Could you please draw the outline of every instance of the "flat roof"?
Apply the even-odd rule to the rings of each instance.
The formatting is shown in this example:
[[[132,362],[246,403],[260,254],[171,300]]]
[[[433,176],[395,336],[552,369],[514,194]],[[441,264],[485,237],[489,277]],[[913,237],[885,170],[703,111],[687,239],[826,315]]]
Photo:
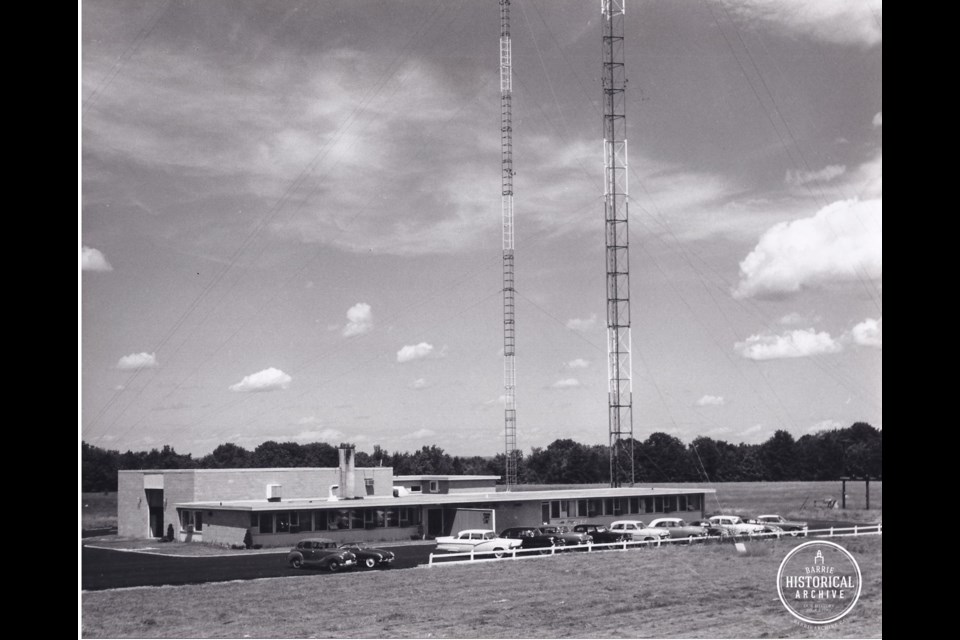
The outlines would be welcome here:
[[[397,497],[389,496],[369,496],[358,499],[330,500],[326,498],[300,498],[286,499],[276,502],[269,502],[265,500],[208,501],[177,503],[177,507],[212,510],[257,511],[287,511],[293,509],[343,509],[369,507],[394,507],[475,503],[500,503],[545,501],[561,499],[575,500],[580,499],[598,499],[620,497],[646,497],[672,495],[715,494],[716,490],[707,488],[694,488],[682,489],[668,488],[623,487],[617,488],[526,491],[516,492],[493,492],[411,495]]]

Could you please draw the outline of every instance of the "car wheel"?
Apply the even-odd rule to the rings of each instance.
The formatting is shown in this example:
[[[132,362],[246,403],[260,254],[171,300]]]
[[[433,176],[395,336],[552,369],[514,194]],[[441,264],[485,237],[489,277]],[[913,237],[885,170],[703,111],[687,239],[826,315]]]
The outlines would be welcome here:
[[[331,572],[337,572],[340,568],[340,562],[337,560],[331,560],[328,565],[328,570]]]
[[[540,555],[547,555],[551,553],[551,551],[550,547],[541,547],[539,551]]]
[[[373,558],[366,558],[363,562],[363,566],[368,569],[373,569],[376,565],[376,560]]]
[[[502,558],[504,554],[504,550],[503,549],[498,547],[499,548],[494,548],[494,552],[493,554],[495,558]]]
[[[289,561],[291,568],[298,569],[302,568],[303,563],[303,559],[300,557],[295,557]]]

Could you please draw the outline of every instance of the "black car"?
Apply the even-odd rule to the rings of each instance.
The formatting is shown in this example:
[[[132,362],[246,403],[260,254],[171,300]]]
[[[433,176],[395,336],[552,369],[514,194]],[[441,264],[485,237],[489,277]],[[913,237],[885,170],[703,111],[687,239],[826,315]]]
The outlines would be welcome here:
[[[565,540],[561,537],[554,535],[543,533],[538,527],[514,527],[503,530],[499,535],[502,538],[521,540],[521,548],[539,548],[544,550],[554,547],[561,547],[565,546]]]
[[[573,526],[573,532],[579,533],[588,534],[592,537],[594,543],[601,544],[619,542],[623,541],[625,537],[622,533],[611,531],[606,525],[600,524],[586,523]]]
[[[325,538],[309,538],[298,541],[296,546],[287,554],[287,562],[293,569],[299,569],[309,565],[335,572],[344,567],[356,566],[357,558],[350,550],[340,549],[335,541]]]
[[[358,566],[368,569],[372,569],[376,567],[389,568],[395,558],[395,554],[390,551],[373,547],[364,542],[351,542],[342,544],[338,547],[342,550],[352,552],[356,557]]]

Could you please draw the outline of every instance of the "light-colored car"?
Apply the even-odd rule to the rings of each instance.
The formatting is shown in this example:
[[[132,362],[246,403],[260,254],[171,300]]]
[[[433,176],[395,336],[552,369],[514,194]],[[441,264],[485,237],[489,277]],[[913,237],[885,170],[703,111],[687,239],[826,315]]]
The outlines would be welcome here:
[[[746,522],[738,516],[726,515],[716,515],[709,518],[710,523],[721,528],[726,536],[743,536],[761,534],[770,530],[764,525]]]
[[[801,521],[791,521],[786,519],[779,515],[773,514],[766,514],[757,517],[757,522],[763,524],[773,526],[792,536],[806,536],[808,529],[808,523]]]
[[[671,538],[687,539],[692,543],[694,539],[704,537],[708,535],[708,529],[705,527],[688,523],[680,518],[659,518],[651,521],[650,528],[665,529]]]
[[[621,534],[635,541],[641,540],[646,541],[657,540],[669,537],[669,532],[664,529],[647,527],[643,521],[639,520],[622,520],[613,522],[610,526],[610,530],[615,533]]]
[[[461,530],[456,536],[442,536],[436,538],[437,546],[437,551],[452,552],[468,552],[472,550],[476,552],[484,552],[493,551],[495,557],[501,557],[504,551],[522,546],[522,541],[517,539],[500,538],[494,530],[478,529]]]

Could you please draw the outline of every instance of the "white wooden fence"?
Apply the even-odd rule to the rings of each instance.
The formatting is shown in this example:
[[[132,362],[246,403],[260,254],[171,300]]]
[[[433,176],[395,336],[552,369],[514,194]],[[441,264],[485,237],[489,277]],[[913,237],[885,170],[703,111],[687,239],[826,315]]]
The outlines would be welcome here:
[[[779,531],[736,536],[732,535],[692,537],[686,538],[669,538],[657,540],[637,541],[561,546],[522,549],[517,548],[494,551],[472,551],[453,553],[430,553],[428,566],[462,564],[474,562],[492,562],[506,560],[514,560],[548,556],[567,551],[575,551],[588,552],[606,550],[623,550],[681,544],[758,540],[800,537],[827,538],[872,535],[882,535],[882,524],[875,525],[856,525],[852,527],[835,527],[797,531]]]

